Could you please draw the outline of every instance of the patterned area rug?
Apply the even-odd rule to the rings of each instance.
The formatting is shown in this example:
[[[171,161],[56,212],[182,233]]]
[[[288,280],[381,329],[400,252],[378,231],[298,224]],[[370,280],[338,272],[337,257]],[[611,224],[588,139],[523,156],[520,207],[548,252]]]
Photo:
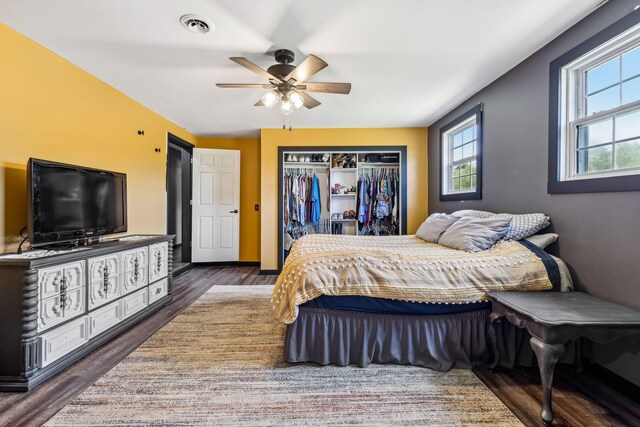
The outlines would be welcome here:
[[[282,361],[284,326],[275,320],[270,304],[271,286],[214,286],[195,303],[162,329],[49,421],[46,426],[147,425],[194,426],[235,425],[245,426],[266,425],[339,425],[352,424],[375,425],[483,425],[506,426],[522,425],[519,421],[471,371],[455,370],[445,373],[407,366],[373,365],[367,368],[326,366],[308,364],[292,365]]]

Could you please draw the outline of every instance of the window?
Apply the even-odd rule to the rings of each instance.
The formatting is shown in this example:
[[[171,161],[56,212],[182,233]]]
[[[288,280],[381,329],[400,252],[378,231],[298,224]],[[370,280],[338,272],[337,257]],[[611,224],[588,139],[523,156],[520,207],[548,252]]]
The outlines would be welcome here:
[[[550,148],[550,170],[549,193],[636,190],[640,189],[640,28],[636,11],[551,63]],[[632,20],[627,19],[632,15],[636,17]]]
[[[479,105],[443,127],[440,131],[441,172],[440,201],[481,199],[481,149],[482,145],[481,120],[481,106]]]

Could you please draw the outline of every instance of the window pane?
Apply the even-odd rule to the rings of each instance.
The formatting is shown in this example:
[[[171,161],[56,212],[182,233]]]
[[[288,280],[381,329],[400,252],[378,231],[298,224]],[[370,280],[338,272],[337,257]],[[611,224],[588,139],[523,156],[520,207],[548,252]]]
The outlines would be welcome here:
[[[453,191],[457,191],[460,190],[460,180],[459,178],[455,178],[453,181]]]
[[[474,147],[475,143],[471,142],[464,145],[463,146],[463,158],[469,157],[474,155]]]
[[[622,78],[626,79],[640,74],[640,46],[622,55]]]
[[[472,127],[465,129],[463,132],[463,142],[465,142],[465,143],[473,140],[474,138],[474,136],[473,127]]]
[[[453,175],[454,177],[458,177],[460,174],[460,166],[458,165],[459,166],[455,166],[453,170]]]
[[[587,94],[590,94],[594,92],[616,83],[619,82],[619,75],[620,57],[617,57],[586,72],[587,88]]]
[[[460,178],[461,183],[460,184],[460,189],[463,190],[469,190],[471,187],[471,181],[470,176],[467,176]]]
[[[624,104],[635,101],[640,100],[640,77],[638,77],[623,83],[622,88],[622,103]]]
[[[640,136],[640,110],[635,112],[615,117],[616,125],[615,139],[620,140],[638,137]]]
[[[471,169],[471,173],[474,174],[476,173],[476,161],[474,161],[476,160],[472,161],[470,165]]]
[[[584,173],[608,170],[612,169],[612,146],[610,145],[600,147],[578,151],[578,173]]]
[[[613,122],[612,118],[607,120],[578,128],[578,148],[583,148],[589,146],[598,145],[604,143],[613,141]]]
[[[628,168],[635,167],[640,167],[640,140],[634,140],[616,144],[615,151],[616,149],[616,169]]]
[[[468,162],[461,165],[461,176],[464,175],[469,175],[470,173],[470,163]]]
[[[593,113],[606,110],[612,108],[617,107],[620,103],[619,90],[619,86],[616,86],[589,96],[587,98],[587,115],[593,114]]]
[[[453,146],[454,148],[458,147],[462,145],[462,132],[459,132],[453,136]]]
[[[471,177],[471,189],[474,190],[477,188],[476,185],[476,177],[475,175]]]
[[[453,151],[453,161],[457,161],[461,159],[462,157],[462,149],[460,146],[459,148],[455,148]]]

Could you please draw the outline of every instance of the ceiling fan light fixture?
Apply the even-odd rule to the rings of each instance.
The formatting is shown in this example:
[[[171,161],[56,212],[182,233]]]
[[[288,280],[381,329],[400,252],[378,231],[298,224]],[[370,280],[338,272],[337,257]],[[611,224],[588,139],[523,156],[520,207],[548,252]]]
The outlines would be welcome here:
[[[289,99],[295,109],[298,109],[303,106],[304,102],[304,100],[302,96],[298,93],[294,91],[292,91],[289,95]]]
[[[283,115],[288,116],[292,114],[295,110],[293,104],[290,100],[285,98],[281,102],[280,106],[280,110]]]
[[[267,108],[271,108],[278,102],[279,98],[279,97],[278,93],[274,91],[269,91],[271,92],[267,92],[262,98],[262,102]]]

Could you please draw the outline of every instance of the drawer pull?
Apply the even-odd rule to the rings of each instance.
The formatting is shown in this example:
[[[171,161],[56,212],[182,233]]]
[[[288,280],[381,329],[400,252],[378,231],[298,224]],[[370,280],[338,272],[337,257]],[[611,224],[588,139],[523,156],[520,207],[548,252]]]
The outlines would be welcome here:
[[[101,297],[106,297],[106,296],[110,291],[112,289],[112,285],[110,281],[110,275],[108,266],[105,266],[104,269],[103,278],[104,276],[103,284],[103,288],[100,290],[98,292]]]
[[[134,281],[136,284],[139,280],[140,275],[139,272],[139,265],[140,263],[138,258],[136,257],[134,261],[134,276],[133,274]]]

